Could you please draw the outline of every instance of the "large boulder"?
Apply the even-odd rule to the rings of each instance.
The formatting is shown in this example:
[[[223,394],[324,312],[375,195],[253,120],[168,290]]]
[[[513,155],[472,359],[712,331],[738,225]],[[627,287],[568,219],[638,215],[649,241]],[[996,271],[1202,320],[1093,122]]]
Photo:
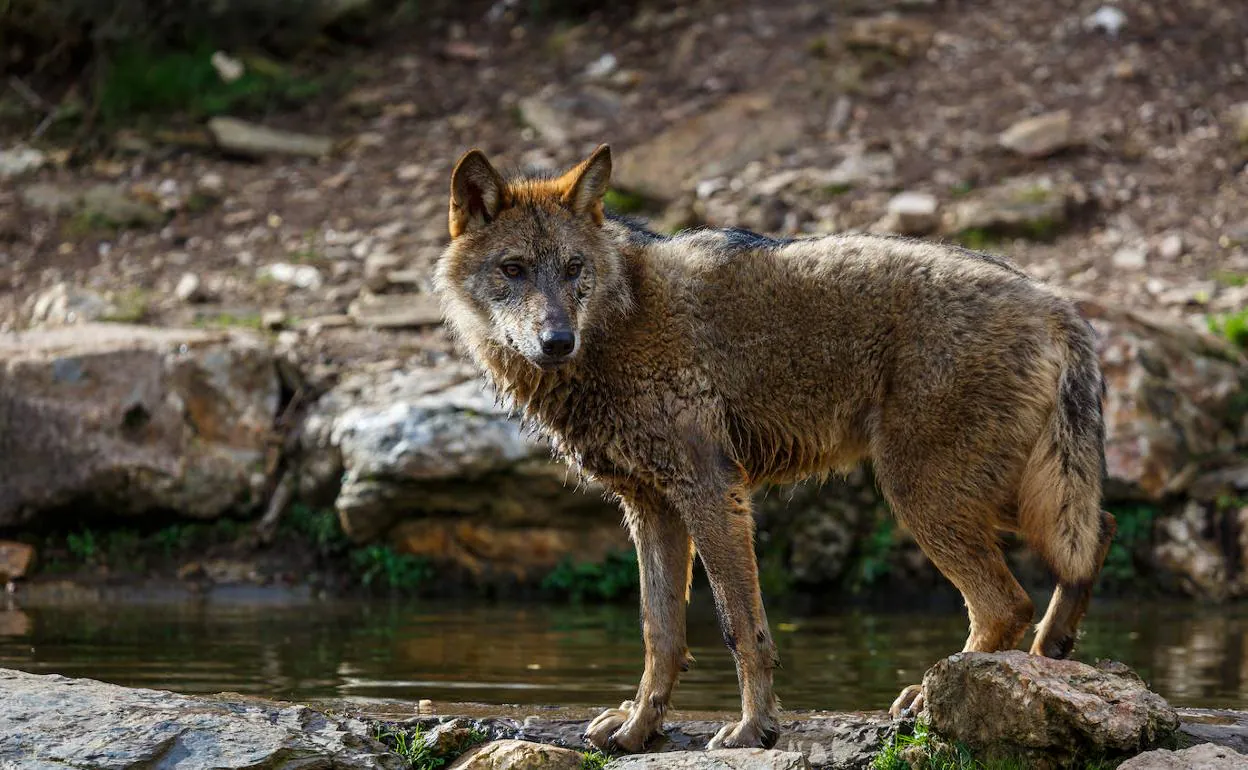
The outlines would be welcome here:
[[[117,515],[136,515],[159,511],[205,518],[252,508],[259,502],[266,485],[266,454],[280,399],[279,377],[271,350],[257,337],[245,334],[102,324],[0,335],[0,467],[0,527],[23,525],[57,508],[96,509]]]
[[[343,770],[401,770],[408,762],[370,738],[367,724],[353,719],[335,719],[302,706],[262,702],[257,700],[189,697],[162,691],[126,688],[91,680],[0,670],[4,708],[0,710],[0,766],[43,770],[96,768],[107,770],[136,767],[221,770],[264,767],[273,770],[304,770],[330,767]]]
[[[359,541],[388,537],[399,550],[457,566],[475,575],[499,573],[525,581],[566,559],[600,561],[610,552],[628,547],[615,504],[604,500],[600,489],[581,490],[566,468],[552,460],[548,446],[511,418],[470,368],[452,363],[361,373],[345,379],[318,402],[305,425],[303,441],[306,491],[340,479],[335,504],[345,531]]]
[[[1082,756],[1127,756],[1151,749],[1172,738],[1179,726],[1178,714],[1159,696],[1151,692],[1135,674],[1120,664],[1108,664],[1098,669],[1072,660],[1054,660],[1017,651],[994,653],[958,653],[938,662],[924,676],[923,687],[930,727],[944,738],[964,743],[981,759],[1018,757],[1043,766],[1063,767]]]

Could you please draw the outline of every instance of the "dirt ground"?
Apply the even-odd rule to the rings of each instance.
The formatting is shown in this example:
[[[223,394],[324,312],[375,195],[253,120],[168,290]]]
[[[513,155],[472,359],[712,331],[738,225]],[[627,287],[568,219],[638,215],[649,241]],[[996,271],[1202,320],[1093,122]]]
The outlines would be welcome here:
[[[14,330],[42,322],[36,300],[59,282],[103,298],[102,317],[158,324],[255,324],[282,311],[287,336],[331,372],[343,364],[445,354],[450,344],[436,326],[384,331],[344,319],[361,294],[398,295],[398,304],[428,291],[428,271],[444,244],[447,185],[452,164],[465,149],[479,145],[505,166],[571,164],[603,140],[623,154],[737,93],[766,93],[774,105],[749,125],[722,129],[767,134],[776,120],[800,118],[801,136],[789,150],[770,152],[683,197],[673,184],[673,207],[694,205],[709,226],[741,225],[788,234],[871,227],[901,190],[932,193],[944,209],[1008,179],[1044,177],[1076,191],[1072,218],[1047,241],[1009,238],[987,243],[1044,280],[1112,300],[1189,316],[1193,322],[1248,306],[1248,143],[1236,105],[1248,102],[1248,7],[1216,0],[1117,2],[1126,20],[1117,32],[1090,23],[1102,2],[975,0],[820,3],[724,0],[607,11],[579,25],[472,14],[466,22],[400,35],[334,63],[352,73],[350,90],[292,113],[249,116],[270,127],[328,135],[338,144],[325,158],[240,160],[207,148],[165,143],[151,135],[120,142],[82,164],[57,165],[57,147],[43,145],[51,161],[41,170],[0,181],[0,329]],[[114,230],[83,226],[71,211],[30,202],[32,185],[80,191],[100,183],[118,184],[125,195],[164,207],[167,224]],[[1069,146],[1045,158],[1026,158],[998,146],[997,135],[1021,119],[1069,109],[1075,137]],[[833,191],[778,184],[784,171],[831,168],[862,151],[890,155],[895,167],[883,178]],[[899,14],[888,41],[863,49],[854,25],[887,12]],[[301,288],[265,270],[276,262],[315,269]],[[180,298],[174,290],[190,272],[200,289]],[[26,141],[24,134],[0,137],[3,149]]]

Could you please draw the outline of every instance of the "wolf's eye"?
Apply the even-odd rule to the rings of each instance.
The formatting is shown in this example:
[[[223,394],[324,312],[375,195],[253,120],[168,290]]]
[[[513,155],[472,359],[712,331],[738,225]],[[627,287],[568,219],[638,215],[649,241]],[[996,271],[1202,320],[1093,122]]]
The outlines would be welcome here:
[[[568,263],[565,269],[566,278],[573,279],[578,278],[582,272],[583,264],[579,261],[573,261]]]
[[[518,279],[524,276],[524,267],[518,263],[512,262],[508,262],[501,265],[500,268],[501,272],[507,277],[513,279]]]

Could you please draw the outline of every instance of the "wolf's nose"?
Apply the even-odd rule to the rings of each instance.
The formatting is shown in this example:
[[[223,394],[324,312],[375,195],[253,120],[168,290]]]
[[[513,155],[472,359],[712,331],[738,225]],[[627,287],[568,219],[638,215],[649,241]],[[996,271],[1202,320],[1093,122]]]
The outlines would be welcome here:
[[[575,334],[569,330],[549,330],[541,333],[540,340],[542,351],[546,356],[565,356],[571,353],[575,346]]]

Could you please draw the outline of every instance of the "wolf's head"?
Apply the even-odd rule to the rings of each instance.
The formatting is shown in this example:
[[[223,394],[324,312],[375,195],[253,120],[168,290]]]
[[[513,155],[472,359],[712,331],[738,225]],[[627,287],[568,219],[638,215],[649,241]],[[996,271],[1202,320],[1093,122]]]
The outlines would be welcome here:
[[[511,348],[541,370],[554,369],[574,360],[595,323],[608,323],[607,316],[628,306],[628,294],[617,237],[604,224],[603,200],[611,173],[610,148],[603,144],[587,159],[560,177],[503,179],[480,150],[471,150],[460,159],[452,174],[449,214],[450,244],[438,262],[435,281],[452,327],[476,352],[492,343]]]

